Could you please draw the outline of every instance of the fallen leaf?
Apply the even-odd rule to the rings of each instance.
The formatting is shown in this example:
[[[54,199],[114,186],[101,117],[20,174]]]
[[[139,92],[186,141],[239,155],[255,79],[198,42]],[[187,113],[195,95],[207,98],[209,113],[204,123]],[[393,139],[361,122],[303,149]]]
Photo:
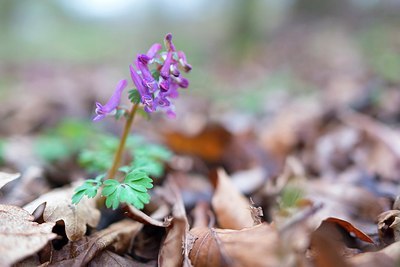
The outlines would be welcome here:
[[[191,266],[189,255],[191,247],[189,232],[189,226],[183,201],[178,188],[172,177],[169,178],[164,186],[164,194],[166,201],[173,205],[172,212],[173,218],[171,224],[167,229],[167,234],[161,247],[158,259],[158,263],[160,267],[165,266],[167,267],[172,266]]]
[[[380,214],[378,217],[378,232],[380,239],[384,244],[388,245],[394,242],[400,241],[400,210],[390,210]]]
[[[5,185],[10,182],[20,177],[20,173],[15,173],[13,174],[4,172],[0,172],[0,189]]]
[[[56,234],[52,233],[52,229],[55,223],[45,223],[39,224],[33,221],[33,216],[26,211],[18,207],[9,205],[0,205],[0,266],[9,266],[26,257],[35,253],[47,244],[47,242],[55,238]]]
[[[132,239],[138,233],[142,227],[142,224],[127,219],[113,224],[101,231],[97,232],[90,236],[86,237],[74,242],[71,241],[59,251],[54,251],[50,265],[61,266],[86,266],[97,255],[102,251],[111,248],[116,252],[123,253],[127,251]]]
[[[222,228],[239,230],[243,228],[253,226],[254,222],[251,215],[250,207],[250,203],[238,190],[234,185],[226,173],[222,168],[217,171],[216,186],[215,191],[212,200],[212,206],[216,214],[217,219],[219,224]]]
[[[399,162],[400,160],[400,133],[396,131],[384,124],[366,115],[352,111],[347,110],[340,115],[341,120],[350,126],[360,129],[366,132],[387,146],[390,150],[396,157]]]
[[[324,220],[326,222],[331,222],[336,224],[345,229],[347,232],[352,233],[358,238],[363,241],[370,243],[374,243],[372,239],[367,235],[357,228],[347,221],[337,218],[331,217]]]
[[[160,221],[146,214],[135,207],[131,205],[128,205],[124,206],[125,213],[126,215],[134,220],[144,224],[160,227],[168,227],[171,223],[171,218],[164,218],[164,221]]]
[[[74,241],[81,239],[86,234],[87,224],[92,227],[96,227],[100,218],[100,212],[96,207],[96,200],[85,198],[77,205],[72,204],[71,199],[74,192],[74,186],[52,190],[51,192],[50,192],[43,195],[25,206],[24,209],[28,210],[30,213],[34,213],[34,211],[44,203],[45,207],[43,214],[43,218],[45,222],[54,222],[63,221],[65,225],[65,231],[69,240]]]
[[[253,227],[240,230],[218,229],[202,227],[190,229],[190,232],[196,239],[189,256],[194,267],[201,266],[213,267],[214,266],[250,266],[254,267],[283,266],[283,262],[285,258],[281,253],[277,232],[274,228],[267,224],[260,224]]]
[[[89,262],[88,267],[93,267],[114,266],[125,266],[146,267],[156,267],[157,265],[156,261],[151,261],[144,263],[139,262],[133,259],[125,257],[123,257],[115,253],[108,250],[105,250],[97,255]]]
[[[357,267],[388,267],[399,266],[400,260],[400,242],[396,242],[378,251],[374,252],[370,252],[360,253],[360,254],[350,258],[348,261],[352,266]]]
[[[193,155],[198,156],[206,160],[211,162],[215,162],[220,161],[223,155],[225,147],[228,145],[231,139],[231,135],[226,129],[219,125],[207,125],[201,132],[193,136],[184,135],[178,132],[173,132],[165,133],[165,139],[168,146],[173,150],[178,153],[185,154],[189,154]]]
[[[21,178],[19,179],[17,183],[13,183],[11,188],[2,196],[1,201],[2,203],[11,205],[22,206],[34,200],[34,199],[50,190],[50,186],[48,182],[44,177],[44,172],[43,168],[35,166],[28,166],[22,174]]]
[[[191,213],[193,220],[192,225],[191,223],[192,228],[201,227],[208,227],[206,226],[213,227],[215,223],[210,224],[210,220],[216,221],[214,217],[212,217],[212,213],[209,206],[208,202],[201,201],[203,202],[198,202],[194,208]]]
[[[316,267],[335,267],[337,266],[348,267],[348,265],[343,258],[344,243],[340,240],[341,234],[336,228],[333,227],[334,223],[323,222],[317,230],[312,233],[310,243],[312,258]]]

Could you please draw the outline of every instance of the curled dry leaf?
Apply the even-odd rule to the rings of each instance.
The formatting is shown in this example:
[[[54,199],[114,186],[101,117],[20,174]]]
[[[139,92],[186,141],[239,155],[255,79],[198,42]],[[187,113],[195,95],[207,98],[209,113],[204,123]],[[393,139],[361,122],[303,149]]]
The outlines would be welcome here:
[[[50,265],[63,266],[85,266],[97,255],[108,248],[112,247],[112,250],[122,254],[127,250],[133,237],[139,232],[142,227],[142,224],[129,220],[124,220],[113,224],[108,227],[107,228],[92,235],[75,242],[70,242],[59,251],[54,251]]]
[[[125,214],[132,219],[141,223],[159,227],[168,227],[171,223],[171,218],[164,218],[164,221],[160,221],[146,214],[135,207],[131,205],[126,205],[125,207],[124,205]]]
[[[324,220],[318,228],[311,235],[311,250],[314,262],[316,266],[350,266],[344,259],[343,254],[351,254],[355,252],[348,247],[355,248],[357,244],[354,239],[350,234],[351,232],[357,238],[369,243],[373,243],[372,239],[360,230],[347,221],[337,218],[331,217]]]
[[[378,233],[381,241],[385,244],[390,244],[394,242],[400,241],[400,210],[391,210],[384,212],[378,216]]]
[[[209,267],[220,266],[230,266],[234,267],[243,266],[261,267],[276,266],[284,266],[283,261],[287,259],[282,255],[286,252],[281,250],[276,229],[267,224],[263,223],[250,228],[239,230],[217,229],[203,227],[193,228],[190,232],[196,239],[189,256],[194,267],[199,266],[205,266]]]
[[[358,238],[363,241],[370,243],[374,243],[372,239],[367,235],[363,232],[354,226],[349,222],[338,218],[330,217],[323,221],[325,222],[329,222],[334,223],[346,230],[348,233],[352,233]]]
[[[74,191],[74,187],[64,188],[56,189],[39,197],[39,198],[28,204],[24,208],[32,213],[40,206],[44,203],[45,207],[43,214],[43,218],[45,222],[54,222],[63,221],[65,225],[65,231],[69,240],[74,241],[81,239],[86,234],[87,224],[92,227],[96,227],[100,218],[100,212],[96,207],[96,200],[85,198],[77,205],[72,204],[71,199]]]
[[[166,200],[173,205],[172,212],[173,217],[171,225],[167,229],[167,235],[161,247],[158,259],[159,266],[191,266],[190,260],[188,256],[192,243],[189,234],[189,226],[183,201],[178,188],[171,176],[165,185],[163,193]]]
[[[250,210],[250,203],[238,190],[234,185],[226,173],[222,168],[217,171],[216,186],[214,195],[212,199],[212,206],[216,214],[219,225],[223,228],[239,230],[244,228],[253,226],[254,222]]]
[[[26,211],[16,206],[4,205],[0,205],[0,266],[9,266],[26,257],[38,251],[49,242],[48,241],[53,239],[57,236],[51,231],[55,223],[46,223],[40,224],[33,222],[33,216]]]
[[[15,173],[13,174],[4,172],[0,172],[0,189],[5,185],[10,182],[20,177],[20,173]]]

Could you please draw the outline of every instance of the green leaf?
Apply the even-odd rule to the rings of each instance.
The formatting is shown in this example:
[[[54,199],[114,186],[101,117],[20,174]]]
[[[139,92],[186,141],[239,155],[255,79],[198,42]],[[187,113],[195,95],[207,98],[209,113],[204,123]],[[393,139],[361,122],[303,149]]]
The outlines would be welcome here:
[[[137,104],[141,102],[141,98],[140,94],[137,89],[132,89],[128,92],[128,96],[130,100],[133,104]]]
[[[157,177],[161,176],[164,171],[164,167],[163,163],[157,160],[155,160],[149,157],[136,157],[133,163],[133,169],[142,171],[143,172],[147,173],[150,175]]]
[[[74,204],[78,204],[85,194],[85,190],[81,190],[83,191],[79,191],[75,192],[73,196],[72,197],[72,203]]]
[[[148,193],[148,189],[153,188],[152,181],[146,174],[137,171],[133,171],[127,175],[123,183],[111,179],[104,181],[103,186],[102,195],[106,197],[106,201],[105,203],[108,208],[116,209],[121,203],[127,203],[135,206],[136,208],[141,209],[143,208],[145,204],[149,203],[150,197]]]
[[[112,179],[107,179],[109,180],[104,181],[103,185],[104,185],[102,192],[102,196],[103,195],[107,197],[111,195],[115,192],[116,188],[121,184],[117,181]]]
[[[105,176],[104,174],[98,176],[94,179],[90,179],[86,180],[83,184],[75,189],[75,193],[72,197],[72,203],[74,204],[78,204],[82,198],[86,195],[89,198],[94,198],[97,194],[98,189],[99,189],[102,184],[102,180]]]
[[[125,181],[136,181],[140,180],[144,178],[146,178],[149,176],[146,173],[141,171],[142,170],[135,169],[131,171],[127,174],[125,178]]]

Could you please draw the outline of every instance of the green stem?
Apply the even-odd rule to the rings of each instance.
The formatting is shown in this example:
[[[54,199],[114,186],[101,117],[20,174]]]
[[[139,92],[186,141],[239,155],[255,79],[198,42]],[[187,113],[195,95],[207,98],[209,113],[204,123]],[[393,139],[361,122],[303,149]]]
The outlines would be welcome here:
[[[113,163],[108,173],[108,178],[111,179],[115,179],[115,176],[120,165],[121,160],[124,150],[126,141],[133,121],[135,116],[135,114],[139,104],[138,103],[133,105],[129,113],[129,114],[128,118],[124,127],[123,134],[122,134],[118,148],[114,157]]]

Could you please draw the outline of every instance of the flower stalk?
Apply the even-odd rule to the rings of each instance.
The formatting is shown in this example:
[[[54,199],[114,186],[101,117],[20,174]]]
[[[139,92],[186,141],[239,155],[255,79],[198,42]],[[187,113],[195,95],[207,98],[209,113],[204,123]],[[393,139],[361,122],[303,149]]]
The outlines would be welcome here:
[[[119,145],[115,154],[114,158],[113,163],[108,173],[108,178],[111,179],[115,179],[115,176],[120,165],[121,160],[123,155],[126,142],[129,133],[136,113],[139,103],[135,103],[132,107],[128,115],[119,144]]]

